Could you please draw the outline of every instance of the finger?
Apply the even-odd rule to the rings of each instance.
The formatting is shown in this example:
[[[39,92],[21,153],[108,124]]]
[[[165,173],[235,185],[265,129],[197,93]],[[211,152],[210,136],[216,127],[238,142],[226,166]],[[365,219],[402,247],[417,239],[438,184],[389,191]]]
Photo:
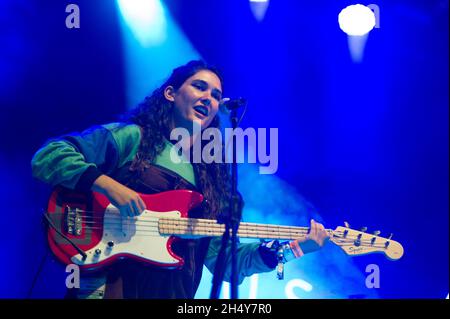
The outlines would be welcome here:
[[[146,210],[146,205],[144,201],[143,201],[141,197],[139,197],[138,200],[139,206],[141,210],[141,213]]]
[[[314,237],[317,237],[318,228],[317,227],[317,223],[313,220],[315,219],[311,219],[311,230],[310,235]]]
[[[329,240],[330,239],[329,236],[325,236],[321,238],[321,246],[325,245]]]
[[[134,213],[135,215],[133,216],[138,216],[142,213],[142,209],[139,207],[140,205],[138,201],[138,200],[132,202],[133,206]]]
[[[325,239],[329,239],[330,237],[329,233],[324,228],[323,232],[323,236]]]
[[[324,230],[319,230],[318,234],[318,238],[321,240],[323,240],[328,237],[328,233]]]
[[[128,217],[134,217],[135,215],[135,211],[133,202],[129,202],[131,203],[128,203],[127,208],[128,206]]]
[[[330,232],[329,234],[328,230],[325,229],[323,230],[324,234],[324,241],[325,243],[329,241],[330,239]]]
[[[132,203],[133,201],[133,207],[136,216],[142,214],[142,213],[145,209],[145,204],[137,192],[133,196]]]
[[[128,218],[129,216],[128,207],[124,206],[125,207],[121,207],[119,211],[120,211],[120,216],[121,214],[122,219]]]
[[[324,227],[323,224],[319,223],[318,224],[318,234],[323,237],[327,236],[327,232]]]

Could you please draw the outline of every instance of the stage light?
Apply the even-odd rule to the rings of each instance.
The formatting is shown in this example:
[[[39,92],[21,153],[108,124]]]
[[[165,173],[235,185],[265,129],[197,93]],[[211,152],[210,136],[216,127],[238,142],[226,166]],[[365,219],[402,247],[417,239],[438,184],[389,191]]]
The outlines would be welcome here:
[[[170,70],[193,59],[199,59],[200,56],[176,22],[163,2],[159,0],[116,0],[117,14],[121,31],[126,82],[126,87],[127,108],[135,107],[148,94],[162,83]]]
[[[369,32],[375,27],[379,28],[379,7],[373,4],[368,6],[364,6],[360,4],[348,6],[341,11],[338,16],[339,27],[348,35],[348,45],[352,60],[356,63],[362,62],[365,48]]]
[[[345,8],[339,13],[338,18],[339,26],[347,35],[352,36],[362,36],[367,34],[374,28],[376,24],[376,20],[374,12],[368,7],[360,4],[352,5]]]
[[[253,14],[256,20],[258,20],[260,23],[264,18],[269,5],[269,0],[249,0],[250,7]]]
[[[166,30],[167,26],[164,9],[160,1],[158,0],[119,0],[117,1],[122,17],[136,38],[142,46],[146,47],[162,43],[166,38]]]

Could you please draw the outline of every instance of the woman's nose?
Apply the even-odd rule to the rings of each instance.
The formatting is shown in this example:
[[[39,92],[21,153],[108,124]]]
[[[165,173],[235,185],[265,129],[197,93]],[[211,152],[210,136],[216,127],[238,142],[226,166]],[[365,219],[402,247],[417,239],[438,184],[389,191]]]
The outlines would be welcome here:
[[[211,104],[211,100],[208,98],[204,98],[201,100],[204,105],[206,106],[210,106]]]

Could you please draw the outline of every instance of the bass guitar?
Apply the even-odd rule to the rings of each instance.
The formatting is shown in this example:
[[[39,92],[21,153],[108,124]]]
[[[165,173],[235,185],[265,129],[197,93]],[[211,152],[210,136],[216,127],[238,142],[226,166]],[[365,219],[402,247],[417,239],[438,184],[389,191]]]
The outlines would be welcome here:
[[[147,208],[142,214],[133,218],[122,218],[117,208],[111,204],[107,197],[97,192],[82,193],[59,187],[52,192],[45,215],[49,225],[47,235],[50,249],[59,260],[66,264],[77,264],[83,271],[97,270],[113,263],[119,259],[126,258],[167,268],[175,268],[183,266],[183,259],[175,254],[172,249],[173,242],[178,238],[193,238],[221,236],[225,230],[225,226],[210,219],[188,218],[188,212],[202,203],[204,197],[195,191],[185,190],[174,190],[151,195],[140,194]],[[403,246],[390,238],[379,237],[379,233],[370,234],[339,225],[335,230],[327,229],[331,242],[342,248],[345,253],[352,256],[374,253],[382,253],[392,260],[397,260],[403,256]],[[275,225],[241,222],[237,234],[240,238],[249,238],[273,240],[292,240],[301,238],[307,235],[309,228],[305,227]]]

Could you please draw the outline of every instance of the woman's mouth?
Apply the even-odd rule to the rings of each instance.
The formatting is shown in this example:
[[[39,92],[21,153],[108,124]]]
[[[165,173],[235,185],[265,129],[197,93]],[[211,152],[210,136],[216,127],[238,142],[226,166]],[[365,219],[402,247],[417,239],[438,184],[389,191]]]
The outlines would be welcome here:
[[[194,110],[198,113],[199,113],[204,116],[207,117],[209,113],[208,107],[207,109],[205,106],[198,105],[200,106],[194,106]]]

